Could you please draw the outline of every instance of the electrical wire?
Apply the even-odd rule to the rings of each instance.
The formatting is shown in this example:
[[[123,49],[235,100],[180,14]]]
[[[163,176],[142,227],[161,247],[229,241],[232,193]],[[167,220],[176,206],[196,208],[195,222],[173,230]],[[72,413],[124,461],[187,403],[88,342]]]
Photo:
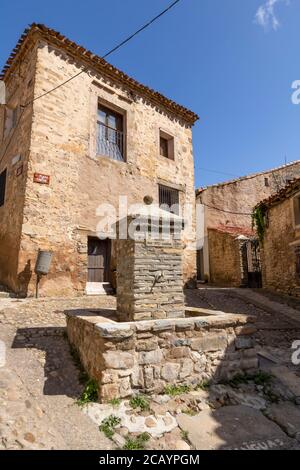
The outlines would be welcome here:
[[[174,2],[144,25],[120,43],[114,47],[102,56],[100,57],[103,59],[107,58],[110,55],[119,49],[131,40],[136,36],[143,31],[160,18],[175,6],[175,5],[182,0],[175,0]],[[84,69],[77,73],[76,74],[60,84],[35,98],[30,102],[28,104],[37,100],[49,94],[63,86],[68,83],[72,80],[76,78],[87,70],[85,67]]]
[[[252,216],[252,213],[248,213],[238,212],[227,210],[215,207],[216,206],[211,206],[205,203],[200,203],[203,205],[211,209],[213,209],[222,212],[230,214],[237,215]]]
[[[10,144],[23,115],[25,108],[34,102],[43,97],[51,93],[65,85],[83,73],[88,69],[85,68],[79,72],[55,87],[36,97],[30,101],[28,101],[25,105],[21,105],[22,110],[20,113],[19,118],[14,128],[10,138],[0,159],[0,165],[5,156]],[[119,49],[131,40],[136,36],[143,31],[173,8],[177,4],[182,0],[176,0],[170,4],[170,5],[157,15],[136,31],[124,40],[107,52],[101,57],[104,59]]]

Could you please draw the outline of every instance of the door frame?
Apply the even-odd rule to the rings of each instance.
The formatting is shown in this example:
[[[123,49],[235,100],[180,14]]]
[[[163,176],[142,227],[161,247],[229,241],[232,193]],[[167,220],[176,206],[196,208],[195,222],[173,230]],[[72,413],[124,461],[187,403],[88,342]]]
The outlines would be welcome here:
[[[100,239],[99,237],[95,236],[88,236],[87,247],[88,245],[87,256],[87,282],[96,283],[110,282],[110,277],[111,273],[110,273],[111,251],[111,239],[108,238],[104,239]],[[105,244],[106,248],[105,247],[103,274],[103,281],[91,281],[89,278],[89,270],[93,268],[89,267],[89,256],[90,256],[89,252],[90,242],[92,241],[101,244]]]

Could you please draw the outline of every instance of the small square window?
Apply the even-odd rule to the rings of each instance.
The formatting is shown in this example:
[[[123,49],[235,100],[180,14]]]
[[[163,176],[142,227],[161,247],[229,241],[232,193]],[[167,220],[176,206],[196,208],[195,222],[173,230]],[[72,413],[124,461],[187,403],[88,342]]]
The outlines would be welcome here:
[[[160,154],[161,156],[171,160],[174,160],[174,137],[168,134],[161,130],[160,131],[160,137],[159,135],[160,140],[159,145],[160,143]]]
[[[0,175],[0,207],[4,205],[5,199],[6,181],[7,170],[5,169]]]
[[[298,226],[300,225],[300,196],[296,196],[293,201],[294,209],[294,215],[295,225]]]

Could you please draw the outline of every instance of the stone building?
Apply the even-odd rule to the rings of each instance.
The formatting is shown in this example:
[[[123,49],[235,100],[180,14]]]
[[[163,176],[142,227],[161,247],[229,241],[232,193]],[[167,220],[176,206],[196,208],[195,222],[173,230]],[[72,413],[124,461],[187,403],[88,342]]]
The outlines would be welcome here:
[[[300,295],[300,178],[297,178],[280,191],[269,198],[262,201],[255,209],[260,210],[264,220],[262,230],[263,234],[261,247],[262,261],[262,271],[263,287],[272,290],[299,297]]]
[[[54,251],[50,274],[42,280],[40,290],[42,295],[74,295],[86,292],[101,292],[104,283],[114,283],[116,265],[113,241],[108,228],[99,227],[100,205],[111,204],[117,211],[120,196],[127,196],[129,205],[142,202],[145,196],[150,196],[156,204],[178,204],[180,208],[187,204],[191,207],[190,221],[183,234],[183,242],[186,247],[183,258],[183,275],[186,282],[196,277],[196,251],[188,248],[195,240],[195,211],[194,166],[192,143],[192,127],[197,119],[197,115],[131,78],[102,59],[53,30],[41,25],[33,24],[22,36],[2,72],[1,79],[5,81],[7,92],[7,105],[1,107],[0,186],[0,282],[19,294],[32,296],[36,279],[34,270],[38,249]]]
[[[230,181],[203,188],[196,191],[198,256],[198,280],[207,280],[213,283],[226,286],[260,286],[260,265],[258,241],[252,227],[252,215],[253,209],[262,199],[267,198],[278,191],[296,177],[300,177],[300,161],[296,161],[286,165],[264,172],[246,176]]]

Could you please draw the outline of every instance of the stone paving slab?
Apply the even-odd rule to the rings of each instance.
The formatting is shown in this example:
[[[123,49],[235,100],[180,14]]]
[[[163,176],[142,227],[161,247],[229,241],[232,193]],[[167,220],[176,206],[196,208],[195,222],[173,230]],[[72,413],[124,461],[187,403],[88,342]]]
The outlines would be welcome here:
[[[296,406],[289,402],[283,402],[278,404],[272,404],[266,412],[266,415],[280,426],[290,437],[295,438],[300,442],[300,406]]]
[[[277,424],[269,420],[259,411],[243,405],[237,406],[229,406],[221,408],[217,410],[205,410],[201,412],[196,416],[192,417],[182,414],[177,417],[178,424],[182,430],[188,434],[188,439],[196,450],[262,450],[289,449],[294,445],[294,441],[287,437]]]

